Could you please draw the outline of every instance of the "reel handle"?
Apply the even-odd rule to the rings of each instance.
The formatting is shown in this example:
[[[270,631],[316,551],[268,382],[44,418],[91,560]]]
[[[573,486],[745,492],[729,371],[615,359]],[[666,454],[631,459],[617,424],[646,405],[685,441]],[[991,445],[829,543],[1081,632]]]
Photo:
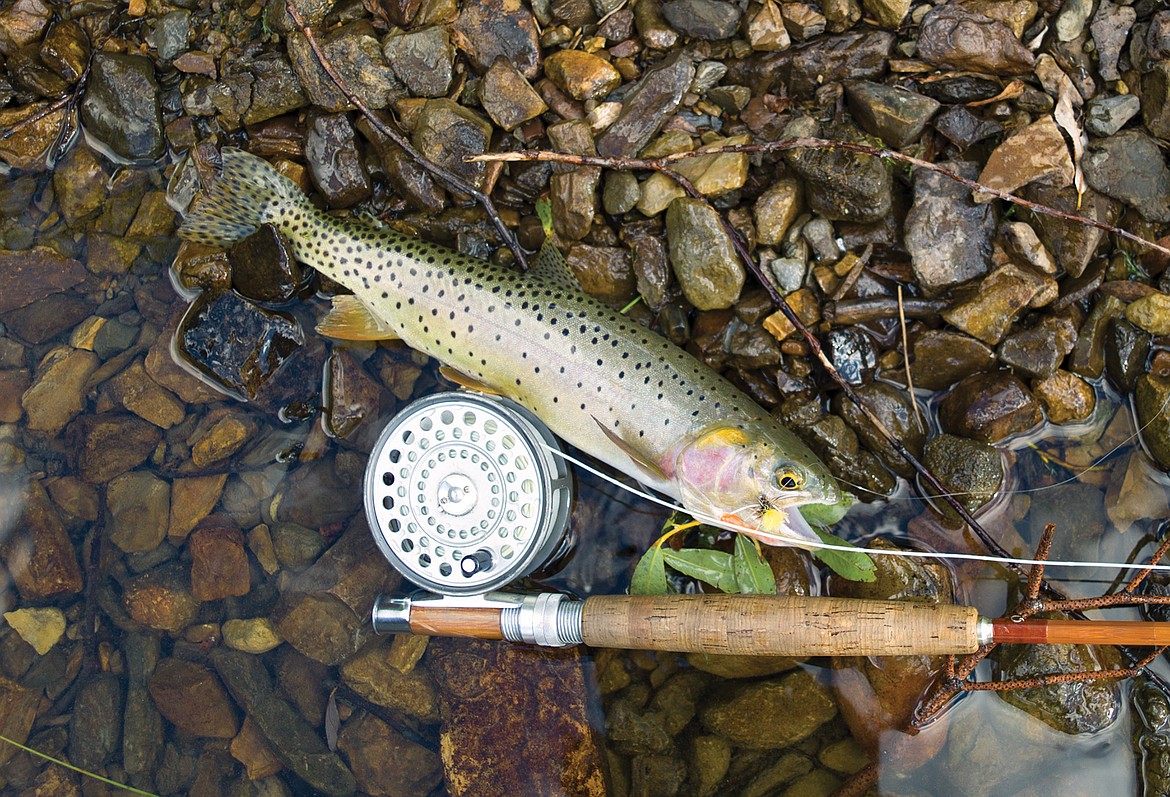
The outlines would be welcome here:
[[[960,654],[974,652],[979,646],[979,615],[974,607],[906,602],[795,596],[714,594],[710,595],[619,595],[590,597],[583,602],[582,637],[590,646],[749,655],[810,656],[860,656]]]

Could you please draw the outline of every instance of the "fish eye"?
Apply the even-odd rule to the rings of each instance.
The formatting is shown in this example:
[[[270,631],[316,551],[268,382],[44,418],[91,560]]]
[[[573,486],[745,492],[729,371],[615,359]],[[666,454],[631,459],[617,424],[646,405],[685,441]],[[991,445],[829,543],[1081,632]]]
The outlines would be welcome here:
[[[794,471],[786,469],[777,469],[775,476],[776,483],[782,490],[795,490],[799,489],[803,486],[804,482],[803,476]]]

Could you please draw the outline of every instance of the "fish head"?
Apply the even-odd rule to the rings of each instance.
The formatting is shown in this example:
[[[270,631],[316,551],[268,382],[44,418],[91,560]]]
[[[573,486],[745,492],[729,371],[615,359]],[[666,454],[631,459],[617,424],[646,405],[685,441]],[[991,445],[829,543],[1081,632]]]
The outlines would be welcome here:
[[[677,450],[672,471],[684,507],[692,513],[716,519],[765,544],[814,547],[821,542],[804,515],[822,523],[838,521],[852,501],[818,458],[793,433],[774,421],[716,424],[688,438]]]

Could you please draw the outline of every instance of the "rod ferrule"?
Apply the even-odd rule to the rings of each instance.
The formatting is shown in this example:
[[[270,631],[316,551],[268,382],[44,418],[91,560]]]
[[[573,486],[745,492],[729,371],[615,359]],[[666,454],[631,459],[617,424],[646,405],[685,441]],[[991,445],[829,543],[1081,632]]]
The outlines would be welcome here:
[[[385,595],[380,595],[375,600],[372,611],[372,626],[376,633],[407,633],[411,631],[410,625],[411,597],[392,597]]]
[[[976,629],[976,639],[977,643],[980,647],[990,644],[994,641],[994,623],[989,619],[984,617],[980,617],[977,622]]]

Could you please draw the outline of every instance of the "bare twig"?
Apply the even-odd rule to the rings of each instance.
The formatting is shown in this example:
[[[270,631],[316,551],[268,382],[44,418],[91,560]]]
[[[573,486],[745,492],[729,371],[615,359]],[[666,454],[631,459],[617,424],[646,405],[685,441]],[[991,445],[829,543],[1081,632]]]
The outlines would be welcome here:
[[[286,8],[326,74],[344,96],[370,123],[376,130],[402,149],[421,167],[452,190],[468,195],[483,207],[504,243],[525,271],[528,267],[526,255],[512,232],[504,223],[489,196],[458,175],[432,162],[424,156],[398,131],[389,125],[369,108],[362,99],[353,92],[333,67],[310,28],[291,0],[286,0]]]
[[[908,334],[904,307],[902,286],[898,284],[897,289],[897,298],[898,314],[903,350],[903,358],[907,383],[908,398],[913,408],[917,427],[922,432],[926,432],[926,427],[921,416],[917,401],[914,396],[914,388],[910,364]]]

